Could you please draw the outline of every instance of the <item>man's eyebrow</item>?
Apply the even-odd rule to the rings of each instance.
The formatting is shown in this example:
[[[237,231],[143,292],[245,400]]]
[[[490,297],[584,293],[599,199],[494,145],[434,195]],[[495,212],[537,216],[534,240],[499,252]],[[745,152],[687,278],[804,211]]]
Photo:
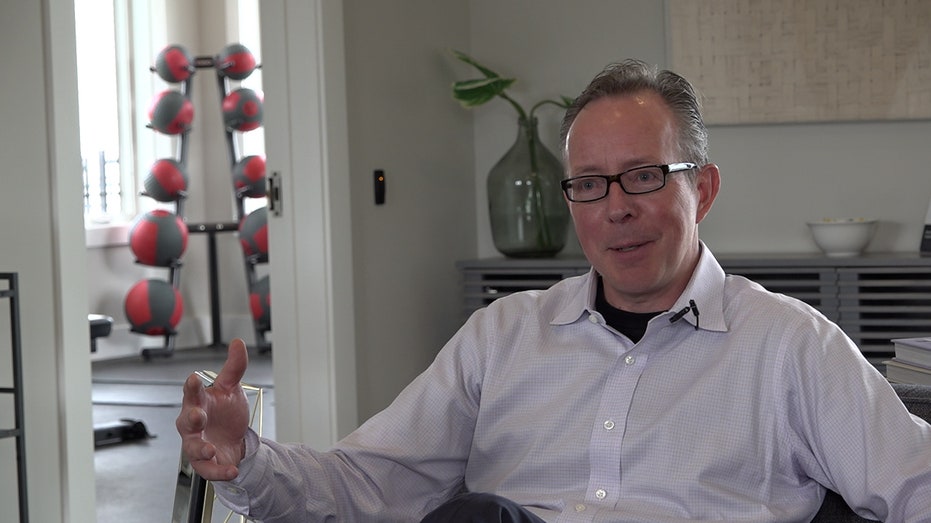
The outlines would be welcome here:
[[[572,177],[590,175],[611,175],[616,174],[640,167],[663,164],[661,162],[639,158],[624,163],[622,168],[608,172],[594,165],[584,165],[576,169],[570,171],[569,176]]]

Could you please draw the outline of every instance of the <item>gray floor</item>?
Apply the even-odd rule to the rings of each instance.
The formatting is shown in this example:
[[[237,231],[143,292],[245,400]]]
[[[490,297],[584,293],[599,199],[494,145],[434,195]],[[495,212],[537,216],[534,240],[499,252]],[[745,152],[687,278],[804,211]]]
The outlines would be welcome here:
[[[172,521],[172,516],[180,455],[180,439],[175,430],[174,421],[179,411],[181,399],[181,384],[194,369],[219,371],[225,356],[225,349],[203,349],[177,350],[170,358],[154,358],[147,361],[140,357],[93,363],[93,414],[95,427],[118,425],[124,420],[142,421],[151,437],[99,446],[95,451],[95,468],[98,523],[151,522],[155,523]],[[243,381],[264,388],[264,435],[274,437],[274,395],[270,353],[262,354],[250,349],[250,364]],[[214,521],[223,521],[223,517],[214,517]],[[218,509],[215,514],[227,515]]]

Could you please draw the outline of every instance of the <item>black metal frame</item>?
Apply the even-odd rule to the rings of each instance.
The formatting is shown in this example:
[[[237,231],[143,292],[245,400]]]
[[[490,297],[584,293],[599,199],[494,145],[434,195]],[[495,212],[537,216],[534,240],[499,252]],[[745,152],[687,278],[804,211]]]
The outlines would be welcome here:
[[[9,298],[12,359],[12,387],[0,387],[0,393],[8,393],[13,395],[14,403],[14,419],[15,427],[11,429],[0,429],[0,438],[16,437],[16,442],[19,514],[19,522],[24,523],[28,522],[28,504],[26,470],[26,455],[24,425],[24,405],[22,391],[23,382],[18,287],[18,273],[0,273],[0,280],[7,280],[7,286],[6,290],[0,290],[0,297]]]

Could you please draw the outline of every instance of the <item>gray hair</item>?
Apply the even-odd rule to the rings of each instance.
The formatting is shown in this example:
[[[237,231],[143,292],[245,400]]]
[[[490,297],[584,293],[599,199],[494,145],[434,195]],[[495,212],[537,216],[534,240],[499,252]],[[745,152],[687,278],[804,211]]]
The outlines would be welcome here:
[[[661,70],[640,60],[629,59],[608,66],[592,80],[566,111],[560,130],[560,144],[565,157],[568,132],[579,112],[590,102],[606,97],[628,95],[645,90],[655,92],[668,104],[678,123],[678,142],[681,153],[686,156],[678,161],[688,161],[701,165],[708,164],[708,133],[701,114],[701,103],[693,86],[684,78],[677,74],[667,70]]]

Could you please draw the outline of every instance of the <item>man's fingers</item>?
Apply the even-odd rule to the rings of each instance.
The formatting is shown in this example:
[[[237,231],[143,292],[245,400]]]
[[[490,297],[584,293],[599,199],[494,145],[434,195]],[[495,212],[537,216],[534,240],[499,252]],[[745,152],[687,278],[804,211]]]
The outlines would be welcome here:
[[[190,461],[192,467],[200,476],[209,481],[229,481],[235,479],[238,474],[238,468],[231,465],[220,465],[211,461]]]
[[[248,354],[245,344],[242,340],[237,338],[232,341],[229,346],[227,358],[213,385],[225,390],[229,390],[240,387],[240,384],[248,364]]]
[[[176,420],[176,428],[182,438],[186,438],[191,435],[199,435],[204,429],[206,421],[206,416],[203,408],[205,400],[203,396],[204,392],[204,388],[202,383],[197,375],[191,374],[184,383],[183,388],[183,393],[182,408]]]
[[[182,440],[182,450],[190,462],[205,461],[213,460],[216,455],[216,450],[215,446],[199,437],[190,437]]]
[[[200,434],[204,429],[206,425],[206,415],[202,408],[196,407],[184,408],[176,420],[176,428],[183,439],[189,436],[194,435],[200,438]]]
[[[183,405],[185,406],[202,405],[203,399],[201,395],[204,389],[202,381],[196,374],[192,373],[188,377],[184,383],[183,388]]]
[[[230,465],[222,465],[217,463],[216,456],[216,447],[210,443],[196,438],[192,438],[182,442],[182,449],[190,464],[199,475],[207,480],[216,481],[226,481],[234,479],[238,473],[237,467]]]

